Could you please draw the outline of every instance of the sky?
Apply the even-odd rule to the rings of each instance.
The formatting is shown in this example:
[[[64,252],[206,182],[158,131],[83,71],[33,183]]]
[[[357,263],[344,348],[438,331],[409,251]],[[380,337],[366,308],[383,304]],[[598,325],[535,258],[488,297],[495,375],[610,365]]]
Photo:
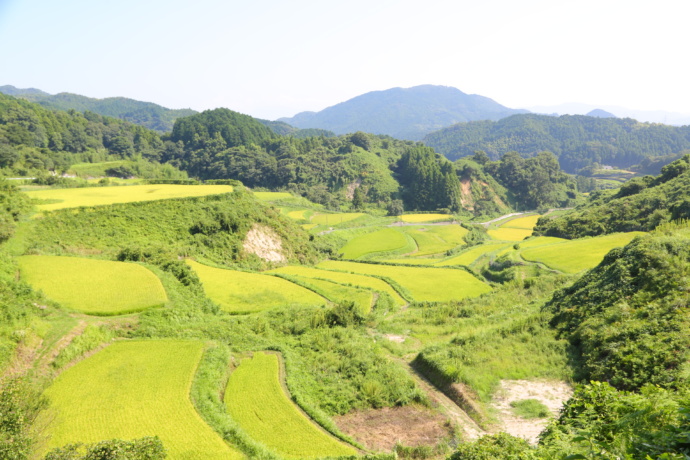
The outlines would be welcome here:
[[[51,93],[70,92],[98,98],[118,96],[153,102],[171,108],[211,109],[222,106],[260,118],[275,119],[308,110],[317,111],[370,91],[429,84],[452,86],[466,93],[483,95],[514,109],[576,102],[596,105],[690,113],[687,58],[689,2],[685,0],[363,0],[117,0],[0,0],[0,86],[33,87]]]

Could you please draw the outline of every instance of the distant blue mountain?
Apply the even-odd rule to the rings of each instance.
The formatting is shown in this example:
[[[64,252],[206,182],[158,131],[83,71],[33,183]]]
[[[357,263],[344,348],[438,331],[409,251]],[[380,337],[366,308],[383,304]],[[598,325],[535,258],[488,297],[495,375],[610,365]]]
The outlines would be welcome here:
[[[290,118],[282,118],[278,120],[299,128],[316,128],[329,130],[339,134],[361,131],[377,134],[386,134],[396,138],[410,140],[421,140],[426,134],[457,123],[480,120],[498,120],[514,114],[529,113],[525,110],[517,110],[508,108],[486,97],[466,94],[456,88],[431,85],[423,85],[410,88],[397,88],[366,93],[318,112],[302,112]]]

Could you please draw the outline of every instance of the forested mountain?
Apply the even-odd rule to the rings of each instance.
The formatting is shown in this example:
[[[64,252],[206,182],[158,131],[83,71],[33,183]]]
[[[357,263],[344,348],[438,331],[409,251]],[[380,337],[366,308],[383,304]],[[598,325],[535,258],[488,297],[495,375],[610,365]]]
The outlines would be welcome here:
[[[168,132],[172,129],[174,121],[178,118],[198,113],[190,109],[169,109],[153,103],[139,101],[122,97],[113,97],[101,99],[92,98],[70,93],[60,93],[53,95],[34,88],[24,89],[16,88],[10,85],[0,86],[0,93],[22,98],[39,104],[45,107],[55,109],[67,111],[72,109],[81,112],[89,111],[105,116],[117,118],[135,123],[161,133]]]
[[[476,150],[482,150],[495,160],[509,151],[515,151],[524,156],[532,156],[542,151],[552,151],[558,158],[561,168],[570,173],[594,163],[625,168],[639,163],[646,158],[672,154],[690,148],[690,126],[676,127],[657,124],[641,123],[631,119],[603,118],[564,115],[559,117],[531,114],[520,114],[496,121],[476,121],[458,124],[427,135],[423,141],[450,159],[455,159],[473,154]]]
[[[298,128],[320,128],[343,134],[361,131],[377,134],[386,134],[399,139],[420,140],[428,133],[455,123],[477,120],[497,120],[516,113],[526,113],[527,111],[507,108],[486,97],[466,94],[455,88],[442,86],[423,85],[410,88],[397,88],[366,93],[318,112],[302,112],[292,117],[278,119]]]
[[[38,171],[64,171],[74,163],[88,161],[103,161],[113,156],[122,159],[130,158],[139,155],[146,159],[156,161],[164,145],[158,134],[141,126],[117,119],[103,116],[90,112],[81,113],[74,111],[69,112],[50,110],[34,103],[2,94],[0,94],[0,169],[7,173],[23,175],[32,174]]]
[[[569,238],[575,238],[617,232],[640,231],[650,231],[660,224],[673,220],[690,218],[690,154],[663,167],[660,175],[654,178],[650,176],[633,179],[615,191],[603,191],[593,193],[588,202],[567,215],[553,219],[544,218],[540,219],[534,233]]]

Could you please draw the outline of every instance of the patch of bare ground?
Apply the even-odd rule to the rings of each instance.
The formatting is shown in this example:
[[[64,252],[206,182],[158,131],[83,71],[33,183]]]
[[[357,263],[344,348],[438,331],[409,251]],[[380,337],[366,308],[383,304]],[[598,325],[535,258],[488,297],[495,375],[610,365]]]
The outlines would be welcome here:
[[[539,380],[535,381],[523,380],[502,380],[492,402],[492,407],[496,409],[501,423],[500,429],[514,436],[523,438],[536,445],[539,433],[545,428],[549,418],[535,419],[525,419],[515,415],[509,403],[527,399],[536,399],[545,405],[555,418],[563,405],[572,395],[572,389],[566,382]]]
[[[389,334],[385,334],[384,337],[390,341],[392,342],[399,343],[404,343],[406,339],[406,337],[401,335]]]
[[[283,252],[282,241],[278,234],[272,229],[264,225],[254,224],[247,234],[243,243],[243,248],[245,252],[254,254],[264,260],[271,262],[286,262],[287,260]]]
[[[334,417],[335,422],[340,430],[348,434],[368,448],[375,451],[391,451],[397,443],[407,446],[413,447],[425,445],[433,446],[452,435],[452,431],[445,417],[426,408],[410,405],[411,406],[356,411],[346,415]]]

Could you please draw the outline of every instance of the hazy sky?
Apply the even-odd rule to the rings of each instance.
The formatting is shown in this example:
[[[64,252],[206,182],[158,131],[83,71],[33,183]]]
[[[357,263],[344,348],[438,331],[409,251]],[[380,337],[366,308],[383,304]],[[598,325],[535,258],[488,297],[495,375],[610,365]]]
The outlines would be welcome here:
[[[690,113],[687,47],[690,4],[687,0],[398,0],[186,0],[0,0],[0,85],[38,88],[51,93],[66,91],[93,97],[125,96],[174,108],[208,109],[222,106],[269,120],[307,110],[319,110],[369,91],[426,84],[453,86],[467,93],[482,94],[512,108],[575,102]]]

